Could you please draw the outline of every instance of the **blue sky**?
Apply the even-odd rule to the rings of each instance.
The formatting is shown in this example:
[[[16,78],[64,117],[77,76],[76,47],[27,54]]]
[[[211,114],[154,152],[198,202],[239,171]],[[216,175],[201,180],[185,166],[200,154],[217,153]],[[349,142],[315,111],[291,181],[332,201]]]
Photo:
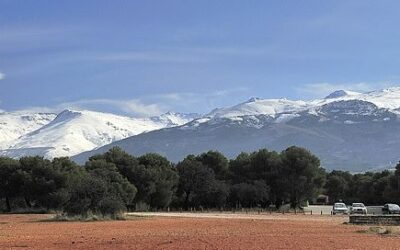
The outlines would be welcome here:
[[[153,115],[170,110],[182,112],[207,112],[216,107],[232,105],[246,100],[253,96],[268,98],[310,99],[323,96],[335,89],[347,89],[364,91],[397,85],[400,79],[400,28],[399,1],[338,0],[330,1],[237,1],[229,0],[209,1],[205,0],[197,1],[150,0],[142,1],[71,0],[67,1],[41,0],[0,0],[0,110],[12,110],[36,107],[42,109],[84,108],[121,113],[136,116]]]

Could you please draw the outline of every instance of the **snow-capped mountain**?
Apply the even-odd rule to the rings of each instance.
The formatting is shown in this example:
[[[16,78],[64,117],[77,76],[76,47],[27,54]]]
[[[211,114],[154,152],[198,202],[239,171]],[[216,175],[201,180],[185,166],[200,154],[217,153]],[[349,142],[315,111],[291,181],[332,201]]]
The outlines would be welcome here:
[[[325,97],[325,99],[330,99],[346,97],[355,96],[361,95],[361,93],[352,91],[342,90],[338,90],[333,92],[332,93]]]
[[[233,157],[243,151],[251,151],[263,148],[279,151],[293,145],[302,146],[307,148],[320,157],[322,165],[329,169],[341,169],[359,171],[391,167],[400,160],[398,149],[400,145],[400,88],[391,88],[382,90],[363,93],[342,90],[336,91],[322,99],[307,101],[293,101],[285,99],[259,99],[253,98],[246,102],[231,107],[215,109],[206,115],[181,126],[164,129],[134,136],[79,155],[73,158],[82,163],[91,155],[103,152],[114,146],[119,146],[130,153],[137,155],[152,152],[163,154],[173,161],[179,161],[188,154],[196,154],[210,150],[219,150],[229,157]]]
[[[6,112],[0,113],[0,150],[5,148],[15,140],[23,135],[33,131],[47,124],[53,120],[56,116],[56,114],[50,113],[37,113],[30,111],[18,111],[16,112]]]
[[[169,111],[169,112],[162,114],[159,116],[151,117],[150,119],[155,122],[158,123],[164,124],[165,127],[170,127],[184,124],[188,122],[198,118],[202,116],[196,113],[187,113],[189,114],[183,113],[178,113]]]
[[[20,157],[28,155],[42,155],[48,158],[64,156],[70,156],[108,144],[114,141],[123,139],[127,137],[150,131],[173,126],[181,125],[191,120],[195,115],[187,115],[169,112],[158,117],[146,118],[134,118],[105,113],[89,111],[82,111],[64,110],[55,117],[50,115],[45,117],[49,119],[44,121],[41,124],[37,123],[36,130],[32,129],[20,137],[8,142],[8,147],[3,149],[0,154],[15,157]]]
[[[362,93],[352,91],[342,90],[335,91],[324,98],[308,101],[296,100],[296,101],[285,99],[268,99],[252,98],[247,101],[231,107],[215,109],[204,117],[217,118],[232,118],[251,115],[268,115],[273,117],[278,116],[281,114],[296,113],[307,110],[311,112],[317,108],[329,103],[333,102],[351,100],[360,100],[372,103],[381,108],[385,108],[395,112],[399,111],[400,107],[400,87],[394,87],[381,90]]]
[[[268,99],[252,98],[247,101],[231,107],[215,109],[209,113],[206,117],[211,117],[218,118],[225,117],[223,118],[232,117],[238,117],[248,115],[260,115],[260,114],[273,116],[280,113],[289,112],[293,112],[303,110],[311,105],[304,101],[295,101],[284,99]]]
[[[314,106],[320,106],[327,103],[335,101],[344,100],[360,100],[369,102],[374,104],[380,108],[384,108],[390,110],[394,112],[398,112],[400,105],[400,87],[391,87],[393,88],[388,88],[381,90],[373,91],[365,93],[361,93],[350,91],[346,91],[342,90],[334,92],[322,100],[316,100],[309,102]]]

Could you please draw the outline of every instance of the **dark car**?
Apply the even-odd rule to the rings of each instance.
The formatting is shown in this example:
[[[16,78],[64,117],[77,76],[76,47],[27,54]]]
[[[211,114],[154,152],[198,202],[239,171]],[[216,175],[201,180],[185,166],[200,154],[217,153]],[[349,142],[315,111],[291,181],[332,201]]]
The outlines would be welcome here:
[[[383,214],[400,214],[400,209],[399,205],[395,204],[385,204],[383,208],[382,209]]]

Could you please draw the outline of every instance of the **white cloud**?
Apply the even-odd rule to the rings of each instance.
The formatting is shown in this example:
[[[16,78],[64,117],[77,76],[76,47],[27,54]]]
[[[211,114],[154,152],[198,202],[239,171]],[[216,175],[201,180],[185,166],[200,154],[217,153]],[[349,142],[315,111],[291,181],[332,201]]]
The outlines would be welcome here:
[[[5,74],[1,72],[0,73],[0,80],[6,79],[5,78]]]
[[[101,110],[105,106],[113,110],[118,110],[124,113],[129,114],[135,116],[143,117],[156,116],[167,111],[161,105],[157,104],[147,104],[138,99],[125,100],[105,99],[85,99],[71,102],[66,102],[56,106],[56,110],[72,108],[73,109],[92,109]]]
[[[325,82],[325,83],[306,84],[301,87],[296,87],[296,91],[304,95],[309,98],[319,98],[324,97],[337,90],[346,90],[360,92],[366,92],[392,86],[393,84],[386,82],[366,83],[368,82],[350,83],[329,83]]]
[[[163,63],[184,63],[199,62],[203,62],[204,60],[200,58],[193,55],[185,54],[177,52],[160,52],[138,51],[127,51],[123,52],[99,53],[96,55],[88,55],[84,59],[109,62],[118,61],[135,61],[142,62]]]
[[[159,115],[165,111],[161,105],[157,104],[145,104],[143,103],[139,100],[129,100],[131,101],[122,102],[118,102],[117,104],[123,111],[137,114],[143,116],[152,116]]]
[[[147,117],[156,116],[169,111],[192,113],[192,112],[205,113],[221,105],[223,106],[232,105],[248,97],[248,89],[244,87],[239,87],[223,90],[217,90],[207,93],[182,92],[150,95],[134,99],[111,99],[107,98],[91,99],[84,99],[68,102],[63,102],[57,105],[48,107],[27,107],[18,111],[29,112],[39,112],[58,113],[65,109],[82,110],[89,110],[107,112],[138,117]]]
[[[190,112],[206,113],[219,106],[225,106],[232,105],[249,97],[249,89],[245,87],[234,87],[234,88],[219,90],[215,90],[211,92],[200,93],[190,92],[181,92],[162,94],[150,96],[146,96],[141,99],[145,100],[151,103],[158,103],[167,109],[174,111],[192,113]]]

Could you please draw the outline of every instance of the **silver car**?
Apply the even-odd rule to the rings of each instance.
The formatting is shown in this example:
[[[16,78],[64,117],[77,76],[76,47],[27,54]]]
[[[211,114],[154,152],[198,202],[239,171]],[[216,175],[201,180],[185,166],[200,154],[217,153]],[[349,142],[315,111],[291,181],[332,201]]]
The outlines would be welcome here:
[[[348,209],[346,205],[344,203],[338,202],[339,203],[334,203],[332,210],[332,214],[334,215],[339,214],[348,214]]]
[[[353,214],[367,214],[367,209],[363,203],[353,203],[351,207],[350,213]]]
[[[382,209],[383,214],[400,214],[400,209],[399,205],[395,204],[385,204],[383,208]]]

